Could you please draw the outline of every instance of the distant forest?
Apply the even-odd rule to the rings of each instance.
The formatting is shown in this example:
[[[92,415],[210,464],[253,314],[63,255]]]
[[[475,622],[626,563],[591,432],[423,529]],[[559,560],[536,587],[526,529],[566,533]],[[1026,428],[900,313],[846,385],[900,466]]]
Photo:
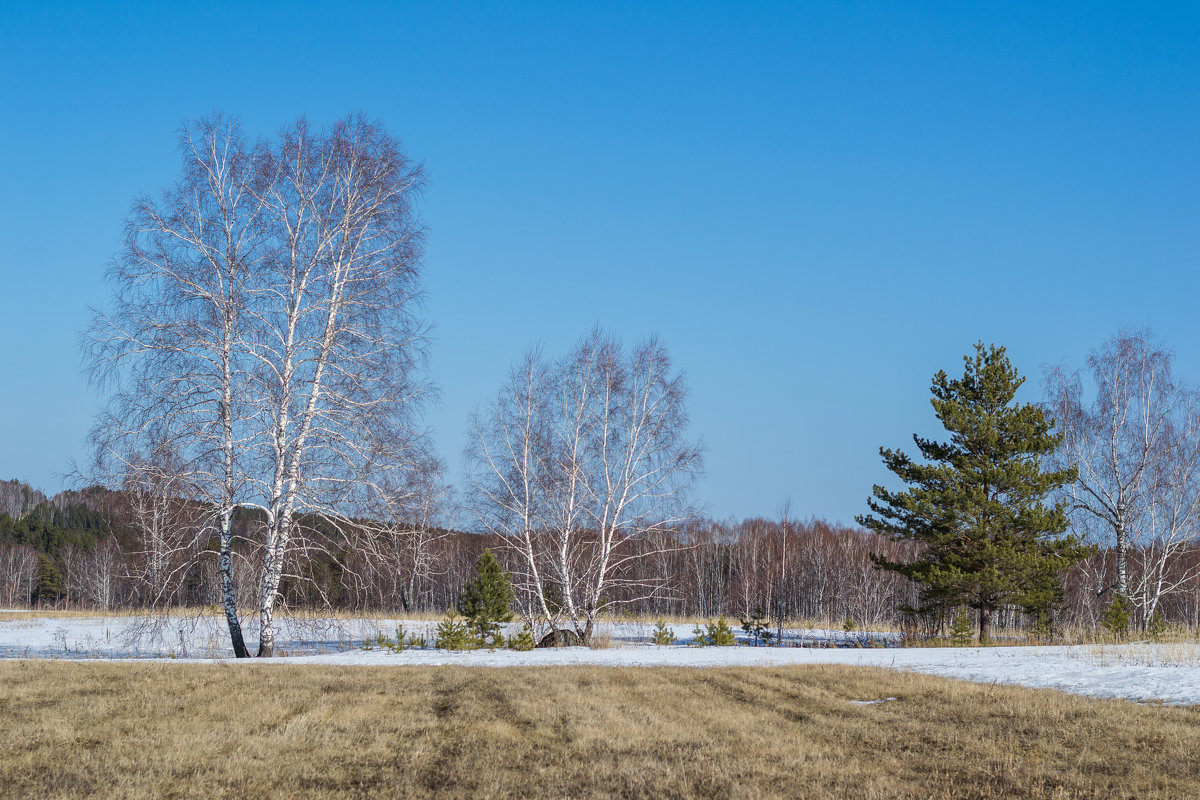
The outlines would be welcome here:
[[[629,560],[630,597],[615,607],[621,612],[701,618],[746,618],[758,608],[771,619],[818,621],[832,626],[921,625],[933,633],[947,623],[946,615],[912,618],[899,609],[917,604],[916,587],[901,576],[874,568],[871,553],[903,559],[914,546],[827,521],[752,518],[738,521],[699,520],[688,524],[668,545],[646,543],[647,557]],[[155,537],[136,499],[124,492],[95,488],[47,496],[18,480],[0,482],[0,605],[116,609],[216,606],[222,602],[215,546],[202,537],[178,535],[194,505],[178,499],[169,514],[176,535]],[[461,588],[474,576],[474,564],[484,549],[492,549],[512,571],[514,554],[497,535],[408,526],[395,531],[389,542],[365,542],[358,553],[324,547],[299,548],[292,557],[282,593],[287,608],[308,610],[328,607],[345,611],[440,612],[452,607]],[[1057,625],[1097,627],[1110,601],[1096,587],[1115,576],[1115,553],[1106,549],[1066,574],[1066,601],[1057,615]],[[1163,599],[1161,609],[1169,622],[1200,627],[1200,586],[1193,582]],[[247,512],[239,517],[236,569],[253,573],[262,561],[253,530],[262,522]],[[1026,623],[1014,607],[998,617],[997,628],[1013,629]],[[239,606],[254,608],[253,580],[245,580]],[[1191,552],[1178,567],[1195,574],[1200,552]],[[310,518],[303,521],[313,539],[321,538],[322,521]],[[378,536],[379,525],[363,525],[363,535]],[[649,595],[632,587],[657,586]],[[204,524],[199,512],[191,524]]]

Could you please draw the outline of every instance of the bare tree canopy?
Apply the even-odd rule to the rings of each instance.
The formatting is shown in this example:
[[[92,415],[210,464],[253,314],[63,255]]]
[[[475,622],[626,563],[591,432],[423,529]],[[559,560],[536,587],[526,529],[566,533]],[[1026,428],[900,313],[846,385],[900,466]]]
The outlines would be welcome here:
[[[1088,356],[1086,373],[1057,367],[1046,370],[1047,409],[1057,418],[1065,437],[1058,456],[1064,464],[1078,466],[1079,478],[1069,489],[1075,527],[1087,532],[1098,544],[1111,548],[1115,559],[1115,580],[1110,584],[1102,562],[1093,577],[1098,595],[1111,590],[1133,601],[1146,625],[1166,594],[1193,580],[1195,566],[1188,568],[1181,556],[1194,546],[1200,533],[1200,393],[1173,377],[1173,355],[1146,330],[1122,331]]]
[[[186,125],[180,133],[181,178],[158,199],[138,198],[127,221],[125,246],[108,273],[114,296],[107,310],[97,311],[85,338],[85,356],[93,381],[113,392],[93,431],[96,478],[115,486],[139,473],[168,471],[174,490],[198,502],[210,515],[200,535],[217,534],[226,613],[236,654],[246,656],[236,602],[232,517],[239,506],[259,512],[259,655],[270,656],[274,648],[273,616],[290,556],[322,545],[305,534],[300,515],[318,514],[336,527],[370,502],[372,490],[404,480],[388,477],[424,457],[414,422],[429,388],[416,378],[424,356],[424,327],[418,318],[423,231],[412,205],[422,188],[422,171],[380,125],[357,115],[316,131],[302,118],[271,139],[249,145],[235,120],[218,115]]]
[[[629,599],[662,591],[665,582],[629,570],[631,563],[678,544],[675,535],[689,517],[688,495],[702,467],[701,450],[687,438],[686,384],[673,369],[667,350],[653,338],[629,350],[597,328],[561,360],[548,364],[539,351],[532,351],[514,370],[492,407],[473,416],[467,455],[476,508],[483,528],[499,535],[518,554],[513,567],[522,612],[531,620],[546,620],[554,632],[569,627],[587,642],[598,614],[612,604],[614,595]]]

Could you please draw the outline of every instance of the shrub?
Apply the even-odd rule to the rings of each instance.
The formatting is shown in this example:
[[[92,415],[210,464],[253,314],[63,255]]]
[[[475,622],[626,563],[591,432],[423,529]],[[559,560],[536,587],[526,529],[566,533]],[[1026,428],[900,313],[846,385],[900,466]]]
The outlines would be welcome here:
[[[845,632],[851,632],[857,629],[858,625],[854,619],[848,616],[847,616],[844,622],[842,627]]]
[[[594,632],[586,639],[586,645],[591,649],[608,649],[612,647],[613,641],[611,633],[605,632]]]

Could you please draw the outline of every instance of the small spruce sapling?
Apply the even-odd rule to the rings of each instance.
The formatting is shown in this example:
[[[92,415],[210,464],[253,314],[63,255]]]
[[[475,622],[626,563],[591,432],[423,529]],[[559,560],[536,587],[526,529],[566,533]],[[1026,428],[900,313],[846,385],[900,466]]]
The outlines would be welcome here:
[[[1127,636],[1133,613],[1133,603],[1125,596],[1117,593],[1102,618],[1102,626],[1119,639],[1123,639]]]
[[[484,550],[476,565],[476,577],[464,587],[458,599],[457,608],[463,615],[479,642],[480,646],[503,647],[505,641],[500,629],[500,624],[512,621],[511,605],[514,599],[510,575],[506,572],[490,550]]]
[[[439,649],[454,650],[461,650],[474,649],[478,644],[478,639],[474,636],[471,628],[466,622],[460,621],[455,610],[451,609],[447,613],[445,619],[438,625],[435,647]]]
[[[525,623],[522,628],[518,633],[507,638],[507,648],[516,651],[529,651],[534,649],[535,643],[529,623]]]
[[[651,638],[651,642],[656,645],[665,646],[672,645],[676,640],[672,630],[661,617],[656,623]]]
[[[951,620],[950,635],[950,641],[953,646],[967,646],[972,643],[974,636],[974,627],[965,605],[960,605]]]
[[[772,634],[768,629],[766,616],[763,610],[760,606],[756,606],[750,618],[742,620],[742,628],[752,640],[756,646],[761,642],[764,646],[769,644]]]

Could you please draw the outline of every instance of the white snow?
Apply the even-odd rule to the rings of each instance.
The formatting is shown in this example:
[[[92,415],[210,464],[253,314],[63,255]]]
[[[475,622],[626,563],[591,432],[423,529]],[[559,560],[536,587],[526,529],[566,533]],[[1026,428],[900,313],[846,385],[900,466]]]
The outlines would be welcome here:
[[[599,632],[613,641],[609,649],[563,648],[518,652],[504,650],[455,652],[425,648],[392,652],[385,648],[362,649],[362,642],[380,632],[393,637],[396,625],[402,622],[406,633],[415,632],[432,643],[437,622],[366,619],[309,620],[290,618],[282,620],[276,646],[286,657],[252,663],[355,665],[551,666],[568,665],[709,667],[832,664],[908,669],[951,678],[1056,689],[1094,697],[1106,697],[1173,704],[1200,704],[1200,644],[1132,644],[1116,646],[1035,646],[982,648],[853,646],[860,643],[895,642],[889,636],[814,630],[785,630],[785,644],[806,646],[762,647],[719,647],[657,646],[645,643],[652,630],[648,624],[619,622],[602,626]],[[192,662],[230,661],[231,652],[222,616],[164,617],[149,623],[138,617],[60,617],[0,616],[0,658],[136,659],[153,658]],[[674,631],[681,641],[691,639],[691,625],[676,625]],[[256,631],[247,625],[247,643],[256,641]]]

